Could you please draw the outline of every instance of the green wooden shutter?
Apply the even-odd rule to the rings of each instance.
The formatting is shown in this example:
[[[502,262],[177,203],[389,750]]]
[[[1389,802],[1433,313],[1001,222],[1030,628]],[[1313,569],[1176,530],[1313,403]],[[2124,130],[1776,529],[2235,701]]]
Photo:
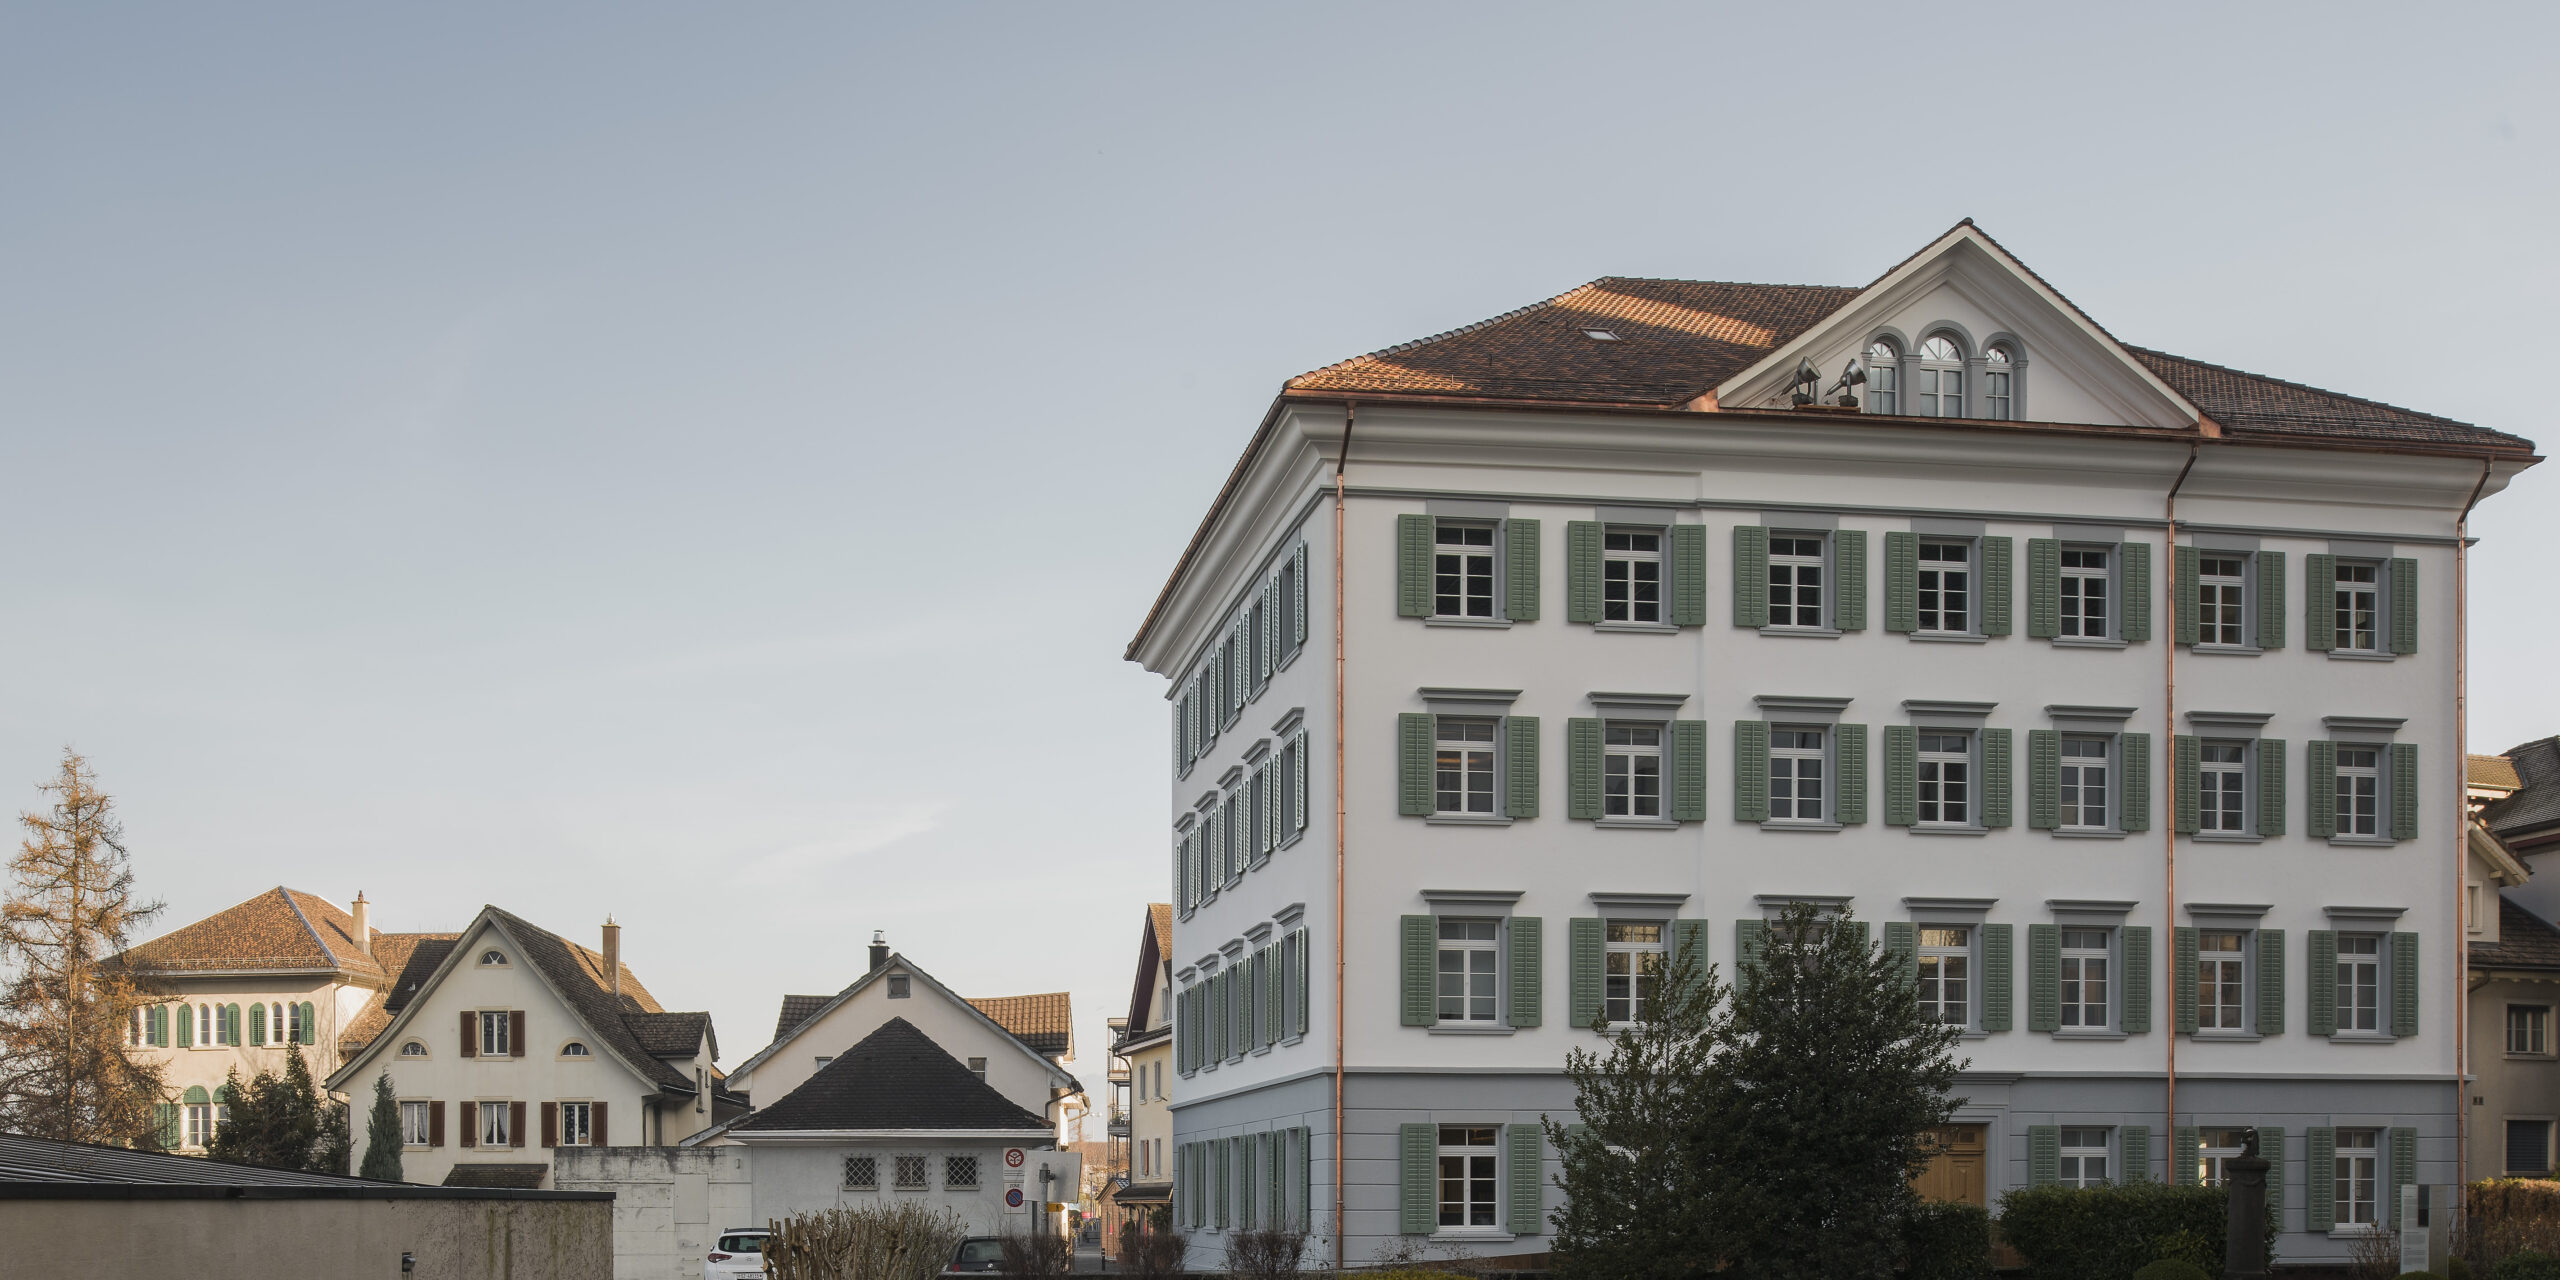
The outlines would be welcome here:
[[[2152,1031],[2153,980],[2152,930],[2150,926],[2128,926],[2123,928],[2121,950],[2123,963],[2121,1029],[2128,1034],[2142,1034]]]
[[[2028,542],[2027,556],[2028,566],[2028,635],[2032,638],[2054,638],[2059,636],[2059,572],[2060,544],[2058,540],[2030,538]]]
[[[1597,820],[1602,814],[1601,776],[1602,752],[1602,722],[1596,718],[1569,718],[1567,723],[1568,769],[1568,816],[1576,820]]]
[[[2177,834],[2196,834],[2200,829],[2200,738],[2194,735],[2173,735],[2172,740],[2172,754],[2174,822],[2173,829]]]
[[[1980,540],[1982,573],[1979,613],[1981,633],[1987,636],[2006,636],[2012,633],[2013,560],[2013,540],[2008,537],[1985,537]]]
[[[1406,816],[1428,816],[1435,812],[1434,779],[1435,725],[1433,716],[1427,713],[1399,713],[1398,718],[1399,750],[1399,812]]]
[[[1888,725],[1883,728],[1883,772],[1885,792],[1885,811],[1883,821],[1888,825],[1908,827],[1917,824],[1916,771],[1916,728],[1909,725]]]
[[[1703,821],[1707,815],[1707,750],[1708,724],[1702,720],[1677,720],[1670,725],[1672,782],[1671,815],[1675,821],[1689,822]]]
[[[2198,937],[2196,928],[2182,926],[2173,928],[2173,1027],[2176,1034],[2194,1034],[2198,1029],[2196,1003],[2198,996]]]
[[[2306,743],[2305,776],[2306,834],[2315,839],[2327,839],[2336,835],[2336,784],[2335,743],[2325,740],[2311,740]]]
[[[2173,1127],[2170,1154],[2170,1180],[2172,1184],[2182,1186],[2198,1185],[2201,1173],[2201,1128],[2190,1126]]]
[[[2306,1128],[2306,1229],[2315,1233],[2325,1233],[2336,1227],[2336,1208],[2334,1200],[2335,1130],[2329,1127]]]
[[[2392,743],[2388,752],[2391,807],[2389,826],[2391,838],[2402,841],[2416,839],[2419,831],[2419,748],[2414,743]]]
[[[1867,533],[1862,530],[1835,530],[1833,536],[1834,594],[1832,624],[1835,629],[1846,632],[1864,630],[1867,626]]]
[[[1539,721],[1537,717],[1513,715],[1505,718],[1505,812],[1514,819],[1531,819],[1538,817],[1540,797]]]
[[[1597,521],[1570,521],[1566,523],[1567,620],[1576,623],[1596,623],[1602,620],[1603,528]]]
[[[1981,783],[1981,809],[1983,825],[1992,828],[2006,828],[2013,824],[2013,791],[2012,730],[2005,728],[1992,728],[1981,731],[1982,778]]]
[[[1516,1235],[1542,1234],[1542,1178],[1543,1136],[1540,1125],[1532,1123],[1506,1125],[1506,1169],[1507,1195],[1505,1229]]]
[[[181,1107],[174,1103],[155,1103],[155,1117],[157,1125],[159,1145],[165,1149],[174,1150],[181,1145],[183,1137],[181,1127]]]
[[[316,1025],[314,1005],[310,1002],[302,1002],[301,1007],[301,1023],[302,1031],[300,1042],[306,1045],[316,1043]]]
[[[2389,1208],[2389,1226],[2396,1231],[2401,1227],[2401,1189],[2415,1182],[2417,1131],[2410,1127],[2392,1127],[2387,1132],[2390,1185],[2386,1194]]]
[[[2028,1024],[2031,1032],[2054,1032],[2059,1030],[2059,948],[2058,927],[2052,924],[2029,924],[2028,929],[2029,970]]]
[[[2285,1153],[2285,1131],[2279,1127],[2259,1126],[2260,1152],[2269,1164],[2266,1177],[2269,1200],[2269,1220],[2280,1232],[2283,1228]]]
[[[2059,827],[2059,733],[2053,730],[2037,729],[2028,732],[2029,762],[2028,772],[2029,826],[2034,829],[2052,830]]]
[[[2152,1168],[2150,1158],[2149,1127],[2137,1125],[2122,1126],[2119,1132],[2119,1145],[2125,1183],[2144,1183],[2152,1180]]]
[[[1769,724],[1764,721],[1736,721],[1734,725],[1734,804],[1736,821],[1765,822],[1768,818],[1768,756]]]
[[[1700,919],[1673,920],[1671,928],[1672,955],[1675,961],[1682,957],[1689,957],[1691,966],[1690,991],[1695,992],[1703,989],[1709,984],[1712,959],[1708,951],[1709,939],[1708,921]]]
[[[2327,554],[2306,554],[2305,558],[2305,648],[2318,653],[2335,649],[2335,556]]]
[[[2152,639],[2152,549],[2149,543],[2128,542],[2119,544],[2121,559],[2120,587],[2122,596],[2120,638],[2130,643],[2146,642]]]
[[[1568,921],[1569,1001],[1569,1025],[1578,1028],[1594,1027],[1601,1020],[1605,958],[1605,925],[1600,918],[1573,918]]]
[[[1743,919],[1736,922],[1736,970],[1734,982],[1737,987],[1747,984],[1756,972],[1763,949],[1766,921],[1754,919]]]
[[[2174,643],[2195,646],[2201,635],[2198,621],[2200,558],[2198,549],[2190,544],[2173,548],[2173,574],[2172,595],[2174,618]]]
[[[1508,1025],[1517,1028],[1541,1026],[1543,986],[1542,918],[1514,916],[1509,921],[1509,974]]]
[[[1918,538],[1914,532],[1889,532],[1884,537],[1885,576],[1885,631],[1907,633],[1917,630],[1917,592],[1916,583]]]
[[[1897,972],[1916,994],[1918,977],[1918,963],[1915,924],[1903,921],[1886,921],[1884,925],[1884,951],[1893,961]]]
[[[1427,617],[1433,613],[1432,553],[1433,521],[1428,514],[1406,514],[1397,516],[1397,596],[1399,617]]]
[[[2255,557],[2257,600],[2257,645],[2262,649],[2273,650],[2286,647],[2287,607],[2286,553],[2279,551],[2259,551]]]
[[[177,1047],[184,1048],[192,1047],[194,1043],[194,1009],[192,1005],[181,1004],[178,1008],[178,1022]]]
[[[2418,639],[2419,598],[2417,560],[2410,558],[2394,558],[2387,563],[2390,623],[2389,651],[2396,655],[2408,655],[2417,653]]]
[[[2286,967],[2284,930],[2261,928],[2256,933],[2258,1000],[2256,1031],[2262,1036],[2283,1035],[2286,1019]]]
[[[1534,621],[1540,618],[1541,568],[1540,559],[1540,520],[1514,517],[1504,520],[1506,563],[1505,615],[1513,621]]]
[[[1867,726],[1860,724],[1840,724],[1834,730],[1834,759],[1836,780],[1834,820],[1849,826],[1867,822],[1868,776],[1868,749]]]
[[[2006,923],[1984,925],[1982,931],[1983,953],[1982,1029],[1987,1032],[2005,1032],[2013,1030],[2014,926]]]
[[[266,1039],[267,1005],[262,1001],[251,1006],[248,1043],[253,1046],[264,1046]]]
[[[1403,1234],[1432,1234],[1437,1226],[1436,1173],[1437,1151],[1437,1129],[1431,1124],[1406,1123],[1399,1126],[1400,1150],[1400,1229]]]
[[[2284,740],[2261,738],[2256,743],[2252,754],[2257,773],[2258,833],[2262,836],[2283,836],[2286,831],[2287,781],[2286,776],[2286,744]]]
[[[1431,1026],[1437,1022],[1435,996],[1436,918],[1429,915],[1406,915],[1401,918],[1402,959],[1401,988],[1402,1026]]]
[[[2152,765],[2151,735],[2146,732],[2128,732],[2120,735],[2120,745],[2123,758],[2123,783],[2120,810],[2120,828],[2127,832],[2143,832],[2151,829],[2152,794],[2151,789]]]
[[[2419,1035],[2420,965],[2419,935],[2413,932],[2395,932],[2390,935],[2392,999],[2390,1014],[2390,1031],[2393,1036],[2405,1038]]]
[[[2059,1127],[2051,1125],[2031,1125],[2027,1129],[2029,1169],[2029,1186],[2050,1186],[2058,1183]]]
[[[2306,977],[2307,999],[2306,1032],[2316,1036],[2331,1036],[2337,1033],[2336,1002],[2336,932],[2329,930],[2306,931]]]
[[[1768,595],[1767,530],[1760,526],[1735,526],[1733,534],[1734,583],[1733,590],[1734,625],[1755,628],[1768,626]]]
[[[1707,531],[1704,525],[1674,525],[1668,531],[1670,577],[1669,582],[1671,621],[1678,626],[1703,626],[1707,619]]]

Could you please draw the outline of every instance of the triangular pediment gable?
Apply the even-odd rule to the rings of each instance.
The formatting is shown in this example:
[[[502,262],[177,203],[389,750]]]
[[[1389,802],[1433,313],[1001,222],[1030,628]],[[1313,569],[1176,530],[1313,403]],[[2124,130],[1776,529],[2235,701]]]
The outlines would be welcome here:
[[[1952,338],[1962,354],[1977,361],[1995,343],[2006,345],[2017,359],[2015,420],[2196,430],[2204,415],[2089,317],[1968,220],[1888,272],[1840,308],[1715,388],[1715,405],[1726,411],[1788,406],[1798,362],[1811,358],[1829,388],[1853,356],[1862,359],[1877,337],[1890,338],[1906,353],[1940,333]],[[1917,386],[1898,386],[1900,414],[1918,414]],[[1981,395],[1979,363],[1969,367],[1968,397]],[[1979,418],[1977,399],[1966,415]]]

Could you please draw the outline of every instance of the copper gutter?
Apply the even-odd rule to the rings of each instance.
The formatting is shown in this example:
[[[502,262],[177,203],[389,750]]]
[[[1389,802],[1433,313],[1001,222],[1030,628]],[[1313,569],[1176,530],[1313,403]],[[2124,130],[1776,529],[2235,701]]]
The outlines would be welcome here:
[[[1344,472],[1357,403],[1345,403],[1342,439],[1333,476],[1333,734],[1335,855],[1333,932],[1335,940],[1333,1007],[1334,1033],[1333,1102],[1333,1270],[1339,1274],[1344,1268],[1346,1072],[1346,888],[1347,811],[1345,750],[1346,738],[1345,508]]]
[[[2491,463],[2484,459],[2482,475],[2457,517],[2455,533],[2455,741],[2452,764],[2456,782],[2454,811],[2457,830],[2453,859],[2456,927],[2454,932],[2455,1024],[2454,1124],[2456,1144],[2456,1186],[2466,1186],[2469,1129],[2468,1058],[2469,1004],[2468,920],[2463,919],[2467,882],[2467,855],[2471,819],[2467,781],[2467,521],[2491,474]]]
[[[2176,497],[2199,457],[2200,443],[2190,442],[2190,455],[2164,498],[2165,542],[2169,589],[2166,593],[2166,630],[2164,650],[2164,735],[2169,765],[2164,835],[2166,907],[2171,980],[2168,984],[2169,1032],[2166,1038],[2166,1124],[2169,1131],[2172,1183],[2176,1181],[2175,1161],[2185,1157],[2176,1142],[2176,1107],[2179,992],[2176,980],[2177,841],[2179,760],[2177,755],[2176,712],[2176,656],[2178,648],[2178,584]]]

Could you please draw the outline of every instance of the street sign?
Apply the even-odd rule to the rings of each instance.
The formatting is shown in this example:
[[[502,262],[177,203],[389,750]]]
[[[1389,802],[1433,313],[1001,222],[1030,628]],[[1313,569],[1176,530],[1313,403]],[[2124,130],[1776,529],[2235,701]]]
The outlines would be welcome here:
[[[1019,1212],[1023,1210],[1026,1204],[1026,1197],[1021,1187],[1009,1187],[1004,1194],[1004,1201],[1009,1211]]]
[[[1020,1168],[1025,1164],[1026,1152],[1021,1148],[1015,1147],[1006,1149],[1004,1158],[1006,1165],[1010,1168]]]

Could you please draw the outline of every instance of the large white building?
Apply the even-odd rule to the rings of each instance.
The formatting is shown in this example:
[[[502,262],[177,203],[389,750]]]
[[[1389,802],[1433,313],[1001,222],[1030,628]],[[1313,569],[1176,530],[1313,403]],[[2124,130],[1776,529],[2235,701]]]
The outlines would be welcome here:
[[[1694,946],[1730,971],[1772,914],[1799,899],[1851,910],[1910,964],[1927,1007],[1966,1028],[1957,1146],[1926,1185],[1977,1201],[2035,1182],[2212,1177],[2241,1125],[2266,1133],[2287,1259],[2342,1258],[2408,1183],[2457,1177],[2464,808],[2457,698],[2459,535],[2467,510],[2536,459],[2520,437],[2124,345],[1968,222],[1861,289],[1606,278],[1517,312],[1294,378],[1275,400],[1128,651],[1171,682],[1176,1218],[1212,1258],[1223,1230],[1302,1220],[1355,1263],[1402,1235],[1498,1254],[1543,1251],[1555,1164],[1536,1124],[1573,1110],[1562,1059],[1639,1005],[1667,947]],[[1853,357],[1868,373],[1849,407],[1831,384]]]

